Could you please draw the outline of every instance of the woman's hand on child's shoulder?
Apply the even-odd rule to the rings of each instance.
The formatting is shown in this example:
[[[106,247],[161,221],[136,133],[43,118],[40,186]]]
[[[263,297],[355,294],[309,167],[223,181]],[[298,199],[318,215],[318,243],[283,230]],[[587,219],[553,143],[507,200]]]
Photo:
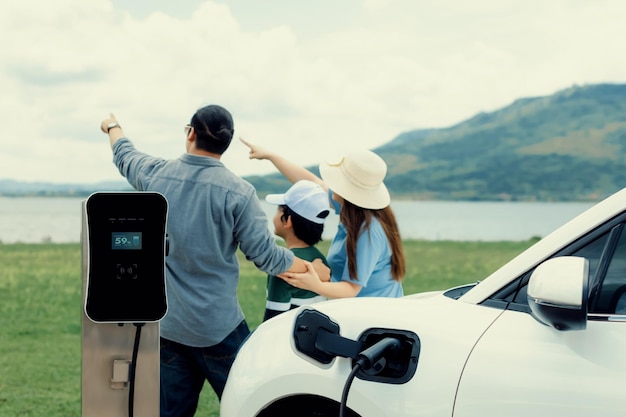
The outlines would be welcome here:
[[[312,262],[313,267],[317,273],[321,281],[326,282],[330,281],[331,275],[331,271],[329,267],[324,264],[321,258],[315,258]]]

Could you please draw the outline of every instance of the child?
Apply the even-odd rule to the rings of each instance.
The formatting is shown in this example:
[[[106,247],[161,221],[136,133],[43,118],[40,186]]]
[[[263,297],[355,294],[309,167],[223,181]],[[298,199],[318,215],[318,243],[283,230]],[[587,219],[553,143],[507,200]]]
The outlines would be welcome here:
[[[325,256],[314,246],[321,240],[325,218],[329,215],[329,204],[328,195],[320,185],[308,180],[302,180],[293,184],[285,194],[271,194],[266,197],[266,202],[279,206],[273,219],[275,234],[284,239],[286,245],[299,258],[310,261],[319,258],[324,264],[328,266]],[[287,310],[303,305],[325,300],[325,298],[313,292],[291,286],[282,279],[275,276],[268,275],[266,308],[264,317],[265,321]]]

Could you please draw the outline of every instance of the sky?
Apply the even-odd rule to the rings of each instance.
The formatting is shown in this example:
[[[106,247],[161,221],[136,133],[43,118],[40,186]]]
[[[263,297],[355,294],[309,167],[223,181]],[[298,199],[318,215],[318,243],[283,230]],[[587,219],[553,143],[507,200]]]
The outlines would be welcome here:
[[[238,176],[276,172],[269,161],[249,160],[247,148],[238,141],[239,137],[273,150],[302,165],[313,165],[356,148],[375,148],[412,129],[451,127],[481,112],[495,111],[522,97],[546,96],[575,85],[626,82],[626,55],[621,44],[626,37],[626,1],[618,0],[236,0],[23,0],[2,2],[0,9],[0,179],[62,183],[86,183],[123,179],[112,162],[108,137],[99,130],[100,122],[113,112],[138,150],[171,160],[185,152],[184,126],[199,107],[218,103],[234,114],[235,139],[221,160]]]

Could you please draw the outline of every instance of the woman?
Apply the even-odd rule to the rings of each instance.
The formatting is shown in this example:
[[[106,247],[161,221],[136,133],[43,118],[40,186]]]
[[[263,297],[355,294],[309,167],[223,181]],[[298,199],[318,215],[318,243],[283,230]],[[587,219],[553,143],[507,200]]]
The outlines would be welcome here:
[[[340,216],[338,230],[330,245],[327,257],[332,273],[330,282],[321,281],[311,265],[307,264],[308,271],[304,273],[286,273],[280,276],[291,285],[312,291],[329,298],[361,297],[366,296],[403,297],[402,281],[406,268],[401,239],[395,216],[390,206],[389,192],[383,182],[387,169],[385,162],[376,154],[366,149],[350,153],[334,163],[325,162],[319,165],[321,179],[309,171],[274,153],[241,139],[244,144],[250,148],[250,159],[270,160],[286,178],[293,183],[303,179],[317,182],[329,192],[331,205]]]

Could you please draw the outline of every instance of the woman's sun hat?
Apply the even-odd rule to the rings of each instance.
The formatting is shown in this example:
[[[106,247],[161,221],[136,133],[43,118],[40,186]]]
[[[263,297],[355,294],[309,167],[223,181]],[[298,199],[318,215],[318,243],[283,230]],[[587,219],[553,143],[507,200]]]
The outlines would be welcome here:
[[[327,162],[320,164],[319,168],[322,179],[332,191],[356,206],[367,209],[381,209],[387,207],[390,203],[390,195],[383,181],[387,171],[387,165],[381,157],[369,150],[359,150],[345,155],[337,162]]]

